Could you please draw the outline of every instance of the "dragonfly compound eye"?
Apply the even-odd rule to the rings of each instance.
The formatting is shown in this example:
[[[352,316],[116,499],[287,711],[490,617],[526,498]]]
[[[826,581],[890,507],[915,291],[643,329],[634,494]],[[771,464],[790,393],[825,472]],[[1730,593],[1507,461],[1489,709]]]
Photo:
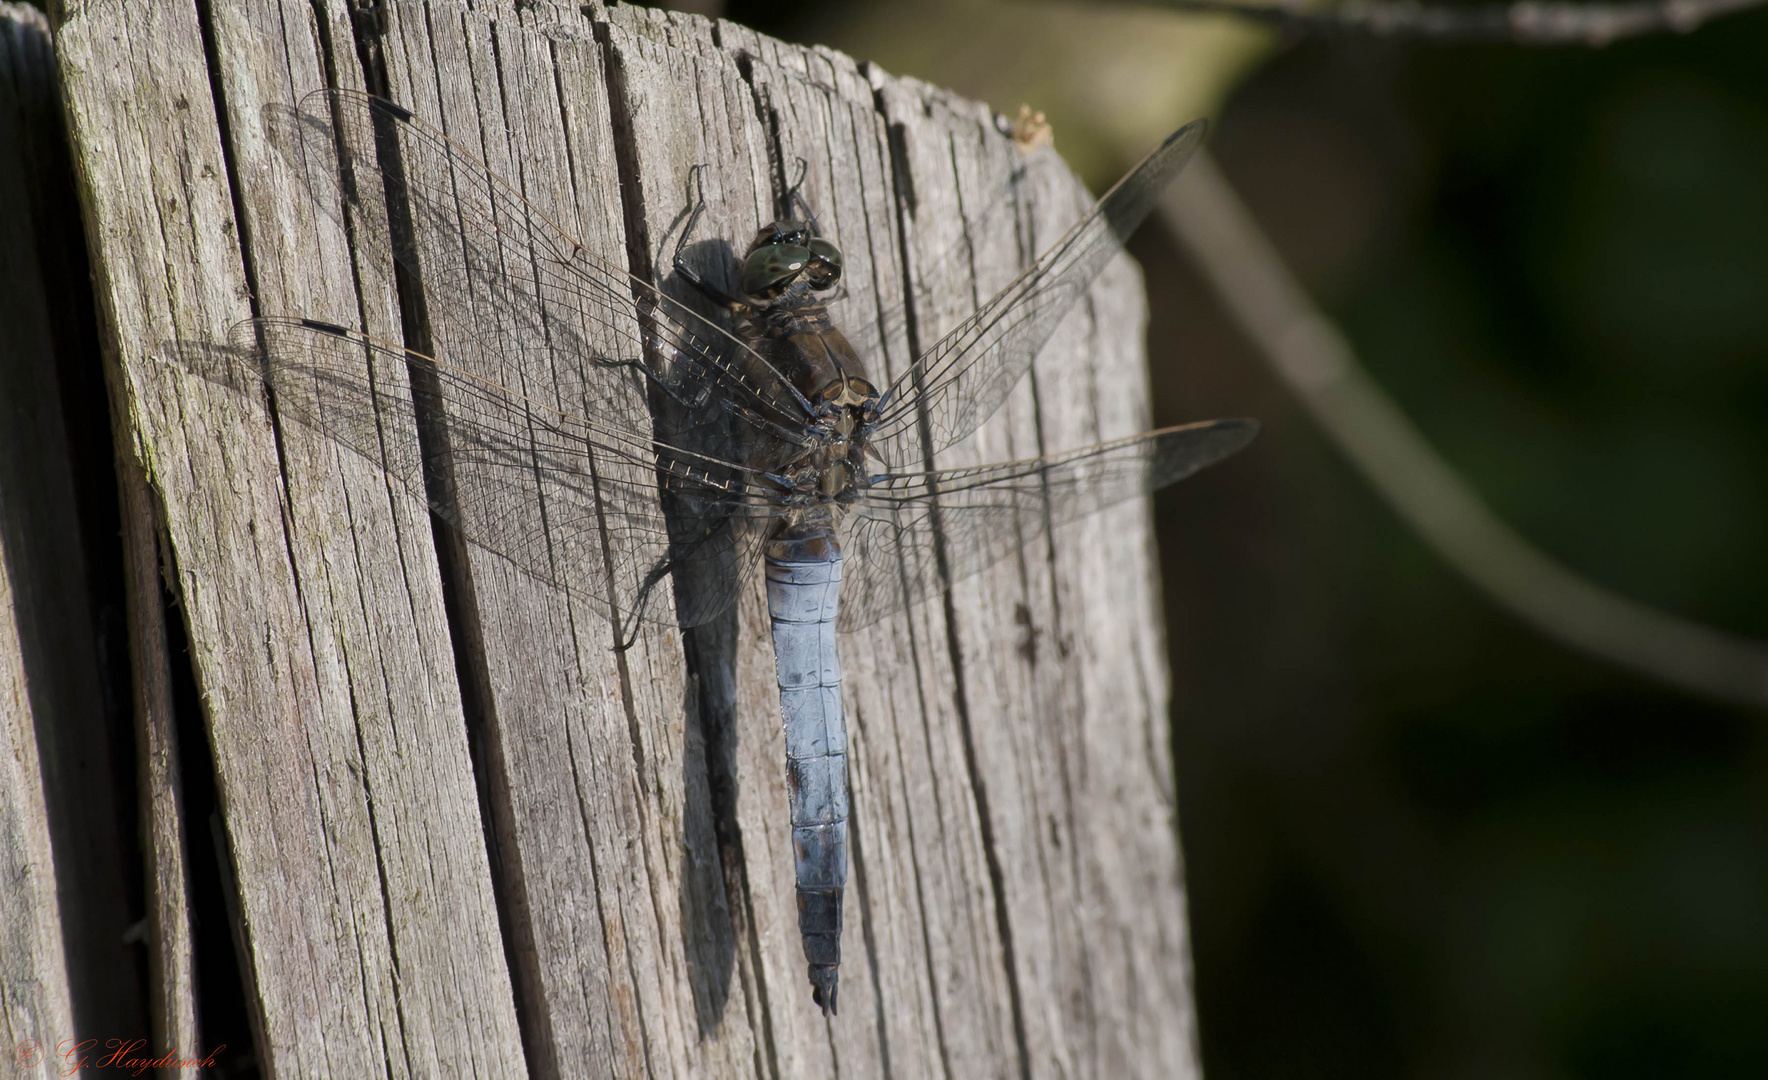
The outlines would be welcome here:
[[[803,246],[807,244],[813,234],[803,222],[786,219],[771,222],[759,230],[749,249],[751,253],[763,247],[784,244]]]
[[[806,279],[812,290],[821,291],[831,288],[839,281],[843,266],[843,255],[837,246],[823,238],[817,237],[809,240],[808,249],[811,255],[810,265],[806,273]]]
[[[812,259],[811,249],[795,244],[779,243],[762,246],[752,251],[745,260],[741,271],[740,286],[745,295],[756,298],[771,299],[776,297],[803,272]]]

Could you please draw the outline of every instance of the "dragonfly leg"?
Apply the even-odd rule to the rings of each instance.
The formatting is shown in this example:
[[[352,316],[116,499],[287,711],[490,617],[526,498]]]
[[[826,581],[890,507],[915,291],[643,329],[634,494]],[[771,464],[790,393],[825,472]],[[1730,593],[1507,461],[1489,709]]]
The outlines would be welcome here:
[[[649,380],[672,400],[687,408],[697,408],[704,405],[709,393],[706,387],[699,387],[695,393],[690,394],[677,387],[672,380],[660,376],[642,359],[620,359],[600,357],[591,357],[590,362],[602,368],[630,368],[642,379]]]
[[[727,520],[722,518],[705,524],[695,535],[675,542],[667,553],[656,560],[646,574],[635,597],[633,609],[621,622],[614,651],[623,652],[631,648],[640,632],[655,588],[681,564],[721,536],[727,525]]]
[[[788,190],[785,199],[786,204],[785,209],[789,217],[795,210],[802,212],[804,222],[808,225],[811,235],[820,237],[822,233],[814,213],[801,192],[808,174],[808,163],[803,157],[796,157],[799,168],[799,175]]]
[[[707,165],[701,162],[690,169],[690,176],[694,191],[694,205],[674,251],[672,263],[676,273],[686,282],[715,303],[728,308],[735,309],[747,306],[744,301],[732,296],[716,285],[706,280],[683,260],[683,254],[698,223],[706,208],[704,193],[704,175]]]

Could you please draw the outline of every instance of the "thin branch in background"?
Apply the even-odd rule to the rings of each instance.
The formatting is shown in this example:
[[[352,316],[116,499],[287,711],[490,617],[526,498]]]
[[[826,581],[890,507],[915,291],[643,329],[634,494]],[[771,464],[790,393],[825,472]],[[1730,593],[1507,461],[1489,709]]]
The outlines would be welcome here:
[[[1545,634],[1583,652],[1699,694],[1758,706],[1768,705],[1768,643],[1739,637],[1663,612],[1603,589],[1536,549],[1491,512],[1358,363],[1347,341],[1313,304],[1207,153],[1199,153],[1161,202],[1160,213],[1211,284],[1227,311],[1331,440],[1427,545],[1497,604]]]
[[[1766,0],[1644,0],[1628,3],[1575,3],[1558,0],[1462,5],[1416,3],[1412,0],[1351,0],[1332,8],[1306,9],[1290,4],[1237,3],[1232,0],[1142,0],[1146,4],[1184,12],[1227,15],[1267,23],[1284,30],[1310,34],[1358,34],[1452,42],[1502,42],[1520,45],[1601,47],[1618,40],[1664,32],[1687,33],[1716,18],[1761,6]]]

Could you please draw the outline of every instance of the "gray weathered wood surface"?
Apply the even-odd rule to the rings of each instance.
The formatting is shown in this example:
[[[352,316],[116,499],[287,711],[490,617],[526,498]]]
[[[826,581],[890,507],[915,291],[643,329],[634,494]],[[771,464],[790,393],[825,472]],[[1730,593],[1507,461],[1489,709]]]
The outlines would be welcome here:
[[[38,434],[30,420],[43,399],[46,376],[52,373],[52,354],[29,217],[15,212],[0,218],[0,282],[19,282],[19,287],[0,289],[0,321],[7,339],[0,360],[0,459],[13,465],[0,475],[0,915],[8,929],[0,939],[0,1033],[9,1049],[30,1040],[51,1044],[73,1031],[73,1014],[36,724],[42,707],[31,695],[21,622],[29,626],[28,599],[19,564],[25,523],[33,519],[41,496],[40,478],[17,475],[25,441]],[[46,26],[38,13],[0,7],[0,148],[21,147],[32,101],[52,85]],[[0,206],[28,205],[21,165],[23,153],[0,156]],[[52,1059],[24,1075],[52,1076]]]
[[[37,10],[0,2],[0,275],[0,854],[0,1027],[6,1060],[22,1077],[59,1075],[56,1046],[82,1029],[141,1029],[144,1023],[127,934],[134,916],[126,902],[129,842],[114,777],[130,765],[110,736],[126,724],[126,712],[107,701],[101,673],[99,612],[92,601],[76,487],[75,434],[63,423],[61,366],[81,336],[68,328],[68,291],[86,288],[63,247],[79,244],[77,205],[65,175],[55,65],[47,21]]]
[[[712,164],[703,234],[742,244],[772,214],[781,173],[806,160],[806,195],[848,256],[849,318],[888,327],[872,363],[886,379],[1029,262],[1089,201],[1053,154],[1022,156],[984,108],[827,51],[783,45],[728,23],[639,9],[401,1],[374,27],[336,3],[69,2],[56,12],[60,69],[83,191],[121,448],[144,472],[153,527],[164,535],[214,760],[260,1059],[271,1076],[1172,1076],[1195,1073],[1187,942],[1164,713],[1167,693],[1148,508],[1134,503],[1061,530],[939,599],[845,639],[854,818],[841,1016],[827,1023],[810,1002],[796,928],[777,699],[762,594],[752,589],[722,632],[648,631],[622,655],[605,620],[472,547],[454,551],[417,498],[320,432],[272,416],[261,385],[216,375],[229,326],[254,314],[318,317],[399,339],[401,320],[391,269],[352,249],[340,207],[322,205],[292,165],[288,116],[305,94],[329,85],[378,88],[467,143],[591,248],[620,263],[667,265],[659,249],[686,204],[690,167]],[[1139,277],[1126,260],[1110,268],[1003,411],[944,465],[1063,449],[1146,427]],[[449,341],[449,311],[431,310],[438,349]]]

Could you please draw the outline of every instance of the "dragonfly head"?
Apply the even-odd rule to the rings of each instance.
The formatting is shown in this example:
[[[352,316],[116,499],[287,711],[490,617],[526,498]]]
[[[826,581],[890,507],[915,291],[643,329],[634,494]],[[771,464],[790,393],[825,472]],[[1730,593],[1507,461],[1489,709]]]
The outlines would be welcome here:
[[[740,273],[740,286],[744,294],[762,306],[778,298],[790,286],[801,281],[813,291],[820,292],[834,287],[842,273],[843,255],[835,244],[817,235],[806,223],[793,220],[774,221],[759,231],[746,256]]]

